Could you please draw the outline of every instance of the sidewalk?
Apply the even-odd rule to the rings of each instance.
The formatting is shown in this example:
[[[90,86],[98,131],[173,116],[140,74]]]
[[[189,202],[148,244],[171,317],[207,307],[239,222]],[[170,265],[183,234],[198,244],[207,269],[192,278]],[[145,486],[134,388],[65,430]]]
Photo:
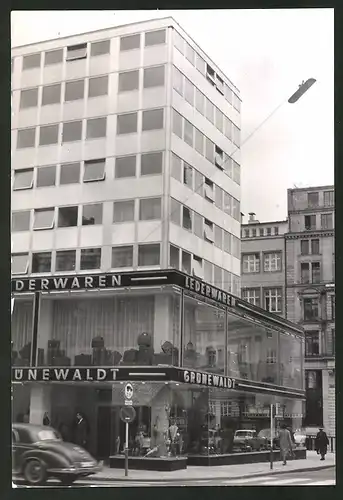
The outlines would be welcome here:
[[[167,472],[160,472],[140,470],[129,470],[129,476],[125,478],[123,469],[113,469],[106,467],[99,473],[89,477],[89,481],[106,481],[110,480],[117,481],[129,481],[131,480],[144,482],[175,481],[194,481],[214,479],[241,479],[247,477],[287,473],[294,471],[300,472],[304,472],[323,469],[335,466],[335,454],[331,453],[327,454],[325,461],[321,461],[318,455],[313,451],[308,451],[306,459],[288,461],[286,466],[283,466],[281,461],[275,463],[272,471],[269,462],[238,465],[205,467],[197,466],[190,466],[186,469],[182,470]]]

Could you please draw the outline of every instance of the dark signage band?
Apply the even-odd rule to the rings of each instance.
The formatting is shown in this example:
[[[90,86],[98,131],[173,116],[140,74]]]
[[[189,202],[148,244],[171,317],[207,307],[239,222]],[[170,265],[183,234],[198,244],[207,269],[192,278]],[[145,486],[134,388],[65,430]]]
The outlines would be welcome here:
[[[114,368],[31,368],[12,368],[12,382],[19,382],[35,381],[54,382],[64,381],[83,382],[88,381],[99,382],[106,381],[108,382],[117,380],[117,375],[118,369]]]
[[[185,288],[195,292],[205,297],[228,306],[235,306],[235,297],[217,288],[203,282],[194,278],[187,276],[185,280]]]
[[[187,370],[180,371],[181,375],[181,381],[186,383],[200,385],[208,387],[213,387],[231,389],[237,389],[239,385],[235,379],[225,376],[208,373],[191,371]]]

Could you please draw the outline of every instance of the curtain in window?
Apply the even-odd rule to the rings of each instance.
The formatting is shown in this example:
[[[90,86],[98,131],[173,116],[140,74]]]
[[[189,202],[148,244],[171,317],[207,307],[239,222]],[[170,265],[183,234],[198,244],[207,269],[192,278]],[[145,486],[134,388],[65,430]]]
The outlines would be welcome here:
[[[59,348],[65,356],[71,358],[71,364],[75,364],[75,356],[82,354],[92,354],[92,339],[101,336],[104,340],[104,347],[108,350],[119,352],[122,356],[130,349],[138,349],[137,340],[139,333],[146,332],[153,334],[154,328],[154,296],[146,297],[119,297],[103,298],[96,300],[92,299],[54,300],[52,335],[52,339],[60,341]]]
[[[13,342],[12,351],[19,353],[24,346],[31,342],[32,332],[33,301],[29,301],[15,300],[12,316],[11,334],[12,342]]]

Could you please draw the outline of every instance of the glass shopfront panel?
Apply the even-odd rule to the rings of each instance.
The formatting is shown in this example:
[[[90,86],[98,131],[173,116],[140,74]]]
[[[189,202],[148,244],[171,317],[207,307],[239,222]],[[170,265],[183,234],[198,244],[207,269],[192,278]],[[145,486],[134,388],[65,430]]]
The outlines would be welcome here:
[[[253,322],[228,313],[228,318],[227,322],[228,328],[228,343],[227,347],[228,369],[228,375],[232,377],[269,383],[279,385],[278,332],[267,329]]]
[[[38,341],[38,347],[44,350],[44,366],[83,366],[154,365],[163,364],[178,365],[180,330],[180,295],[176,290],[168,289],[162,291],[137,292],[133,290],[128,293],[118,293],[111,295],[90,296],[74,297],[43,298],[41,302]]]
[[[225,310],[214,306],[207,302],[198,300],[186,295],[184,297],[184,327],[183,342],[184,346],[183,359],[183,367],[194,368],[207,372],[224,374],[225,366]]]
[[[280,385],[292,388],[303,389],[303,377],[302,344],[303,340],[301,338],[280,333]]]
[[[12,349],[12,366],[29,366],[31,357],[32,333],[33,303],[33,296],[15,299],[13,308],[11,329]]]

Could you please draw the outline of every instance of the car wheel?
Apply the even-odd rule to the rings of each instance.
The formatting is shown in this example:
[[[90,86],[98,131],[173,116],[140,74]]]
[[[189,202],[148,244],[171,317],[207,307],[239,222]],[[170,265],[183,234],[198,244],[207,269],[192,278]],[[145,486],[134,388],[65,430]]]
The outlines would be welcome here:
[[[23,473],[25,479],[29,484],[34,485],[42,485],[46,483],[47,477],[46,469],[44,463],[37,459],[31,459],[25,464]]]
[[[65,476],[59,477],[60,480],[62,484],[66,486],[71,485],[79,478],[76,476],[71,475],[67,475]]]

